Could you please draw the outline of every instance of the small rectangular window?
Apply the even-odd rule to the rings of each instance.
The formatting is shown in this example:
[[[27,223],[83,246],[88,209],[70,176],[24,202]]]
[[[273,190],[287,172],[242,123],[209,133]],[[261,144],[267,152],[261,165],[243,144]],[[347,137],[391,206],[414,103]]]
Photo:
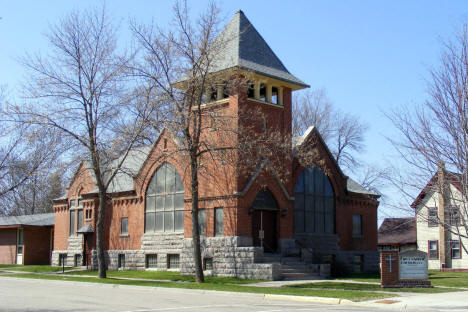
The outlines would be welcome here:
[[[75,200],[70,200],[70,207],[74,207],[75,205]]]
[[[260,87],[260,96],[259,100],[266,102],[266,86],[265,84],[261,84]]]
[[[215,236],[224,236],[224,211],[223,207],[219,207],[215,208],[215,217],[214,228],[215,226],[214,232]]]
[[[428,227],[434,227],[438,226],[438,211],[436,207],[429,207],[428,210]]]
[[[206,234],[206,210],[204,209],[202,209],[198,211],[198,218],[199,232],[200,236],[205,236]]]
[[[451,258],[454,259],[460,259],[461,257],[460,241],[451,241]]]
[[[253,83],[249,83],[249,87],[247,93],[247,97],[250,98],[254,98],[255,91],[254,90],[254,85]]]
[[[362,273],[363,271],[364,258],[363,255],[354,255],[353,260],[353,272],[356,273]]]
[[[78,210],[77,211],[77,230],[79,230],[83,225],[83,211],[84,210],[80,209]]]
[[[203,268],[203,270],[212,270],[213,268],[213,259],[211,258],[204,258],[203,265],[204,263]]]
[[[70,236],[75,234],[75,210],[71,210],[70,213],[70,228],[69,230]]]
[[[121,235],[128,235],[128,219],[126,216],[125,218],[121,218]]]
[[[276,87],[272,87],[272,98],[271,102],[274,104],[278,104],[278,88]]]
[[[212,131],[216,130],[216,121],[215,116],[211,116],[210,121],[210,130]]]
[[[24,244],[24,240],[23,236],[24,237],[23,233],[24,233],[22,228],[21,228],[19,229],[18,230],[18,244],[16,245],[21,246],[25,245]]]
[[[78,207],[82,207],[82,199],[78,199],[77,201],[77,205]]]
[[[75,254],[74,259],[74,267],[78,267],[82,265],[82,258],[81,254]]]
[[[449,224],[453,226],[458,226],[459,224],[460,219],[459,216],[459,210],[457,206],[451,206],[449,210]]]
[[[157,268],[157,255],[155,254],[147,254],[146,257],[146,268]]]
[[[262,131],[266,131],[267,129],[267,121],[265,117],[262,117],[261,120]]]
[[[179,269],[180,266],[179,261],[179,254],[168,254],[167,257],[167,265],[168,269]]]
[[[59,266],[66,266],[66,264],[67,254],[59,254]]]
[[[362,216],[357,214],[353,214],[352,216],[353,228],[352,236],[355,237],[361,237],[362,235]]]
[[[428,241],[428,258],[431,259],[438,259],[438,241]]]
[[[119,254],[118,257],[118,268],[121,269],[125,268],[125,254]]]

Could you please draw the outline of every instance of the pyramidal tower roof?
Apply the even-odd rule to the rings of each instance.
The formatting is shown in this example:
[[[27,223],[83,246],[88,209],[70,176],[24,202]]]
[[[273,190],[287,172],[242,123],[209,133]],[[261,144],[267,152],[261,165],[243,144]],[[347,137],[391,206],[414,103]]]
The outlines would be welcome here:
[[[225,27],[215,41],[215,45],[219,43],[219,48],[217,52],[218,56],[214,62],[212,67],[211,72],[215,72],[235,67],[237,67],[255,72],[260,74],[292,83],[301,87],[309,87],[308,85],[290,73],[240,9]]]

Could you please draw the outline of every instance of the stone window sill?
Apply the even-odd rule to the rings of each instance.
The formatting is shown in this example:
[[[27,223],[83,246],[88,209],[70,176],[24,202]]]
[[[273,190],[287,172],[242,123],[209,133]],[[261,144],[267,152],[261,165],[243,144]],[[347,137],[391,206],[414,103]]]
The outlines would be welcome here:
[[[128,234],[120,234],[119,237],[122,238],[128,238],[131,236]]]
[[[284,107],[284,106],[280,104],[276,104],[272,102],[265,101],[258,99],[252,98],[248,98],[248,100],[269,105],[274,107],[283,109]]]

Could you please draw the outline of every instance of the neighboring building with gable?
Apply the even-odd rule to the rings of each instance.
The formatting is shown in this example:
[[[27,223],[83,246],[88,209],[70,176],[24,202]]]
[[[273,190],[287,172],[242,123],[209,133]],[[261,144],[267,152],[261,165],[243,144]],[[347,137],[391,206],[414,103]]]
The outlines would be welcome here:
[[[404,252],[410,250],[417,250],[416,219],[417,218],[411,217],[409,218],[385,218],[380,227],[378,233],[378,244],[379,250],[397,250],[400,252]]]
[[[217,160],[205,164],[211,178],[200,177],[199,199],[201,241],[204,266],[207,272],[215,275],[270,279],[290,278],[312,274],[319,267],[307,264],[342,262],[354,271],[376,271],[378,267],[377,240],[377,211],[379,195],[371,193],[349,178],[341,171],[317,130],[311,126],[302,137],[293,139],[291,154],[296,149],[314,145],[324,162],[312,168],[303,168],[296,158],[276,166],[264,159],[255,169],[244,176]],[[165,129],[151,146],[134,150],[123,165],[127,173],[118,173],[109,190],[110,199],[106,206],[106,216],[104,222],[104,245],[109,268],[154,269],[179,269],[186,274],[194,271],[191,245],[190,176],[186,161],[181,154],[165,160],[160,157],[164,152],[176,150],[178,142]],[[258,131],[280,128],[285,138],[291,135],[291,104],[292,92],[308,86],[289,72],[240,10],[221,33],[234,34],[235,40],[227,44],[223,60],[216,64],[218,72],[235,68],[249,72],[253,85],[251,89],[224,97],[222,85],[206,105],[215,105],[221,110],[237,111],[246,106],[258,108],[267,118]],[[77,171],[64,197],[55,201],[54,209],[56,217],[53,260],[55,266],[65,261],[67,265],[90,265],[96,268],[95,229],[98,201],[93,172],[83,163]],[[287,173],[286,179],[280,179],[278,172]],[[281,266],[285,259],[289,260],[289,268]]]
[[[20,216],[0,217],[0,264],[17,264],[32,265],[30,264],[41,265],[50,264],[51,256],[53,248],[53,241],[54,213],[46,213],[48,214],[24,215]]]
[[[418,249],[428,253],[428,265],[429,269],[468,269],[468,255],[462,246],[468,246],[468,240],[466,237],[466,222],[468,219],[466,213],[466,200],[463,194],[460,175],[448,171],[442,166],[440,166],[437,173],[433,176],[426,186],[417,197],[411,206],[415,211],[417,223],[417,241]],[[445,182],[444,190],[440,191],[441,187],[438,184],[439,179]],[[457,235],[459,230],[462,235]]]

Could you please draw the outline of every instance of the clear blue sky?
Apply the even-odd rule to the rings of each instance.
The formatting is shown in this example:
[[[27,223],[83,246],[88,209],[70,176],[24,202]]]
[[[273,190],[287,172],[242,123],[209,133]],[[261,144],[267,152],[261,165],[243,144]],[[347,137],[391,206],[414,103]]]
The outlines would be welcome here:
[[[227,1],[218,1],[228,21],[237,10],[242,9],[246,15],[292,74],[309,84],[313,89],[323,87],[327,89],[329,96],[336,106],[344,111],[357,115],[370,126],[366,139],[367,151],[362,156],[363,160],[371,163],[382,164],[399,160],[392,157],[393,151],[383,136],[395,136],[395,131],[381,113],[394,106],[405,105],[412,106],[426,99],[426,81],[428,68],[437,65],[441,49],[440,38],[449,38],[463,22],[468,21],[468,1],[282,1],[278,0],[260,1],[247,0]],[[0,84],[7,84],[13,97],[19,90],[19,83],[24,77],[23,68],[14,59],[27,52],[47,51],[43,34],[48,31],[48,25],[56,22],[73,8],[84,8],[102,3],[98,1],[19,1],[0,0]],[[148,23],[153,19],[156,24],[167,26],[171,16],[172,1],[114,1],[106,3],[111,14],[121,22],[124,40],[128,33],[126,24],[129,18]],[[207,1],[188,1],[195,14],[204,8]]]

